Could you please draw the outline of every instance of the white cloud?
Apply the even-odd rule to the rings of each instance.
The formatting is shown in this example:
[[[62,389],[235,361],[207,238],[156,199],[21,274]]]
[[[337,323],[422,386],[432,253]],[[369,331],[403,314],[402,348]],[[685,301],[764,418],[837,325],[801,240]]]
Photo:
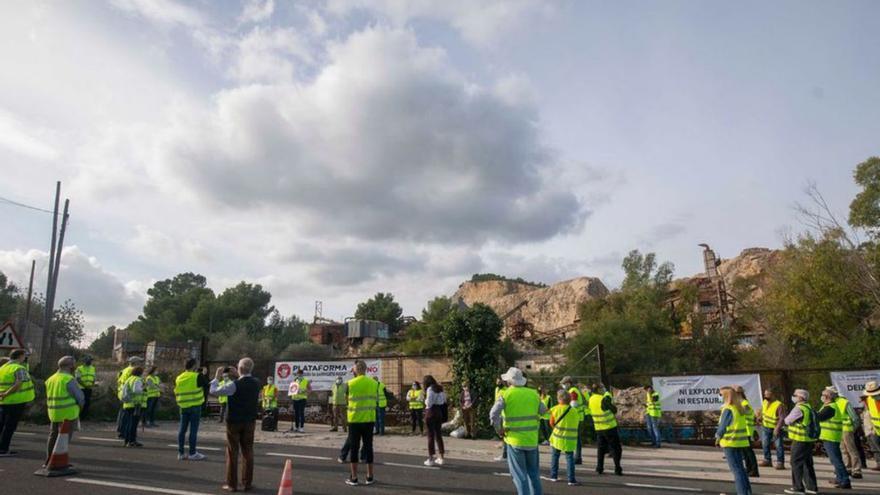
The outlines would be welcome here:
[[[188,27],[199,27],[205,24],[204,18],[197,10],[173,0],[111,0],[112,5],[129,14],[143,17],[153,22],[165,25],[180,25]]]
[[[550,16],[555,10],[553,3],[540,0],[446,0],[442,1],[428,0],[329,0],[326,5],[329,12],[340,15],[356,10],[367,10],[386,17],[396,25],[402,26],[413,20],[424,19],[446,22],[460,32],[463,38],[475,44],[484,45],[493,43],[523,26],[535,22],[538,18]]]
[[[274,0],[247,0],[239,17],[239,23],[257,23],[265,21],[271,18],[274,12],[275,6]]]
[[[230,73],[237,80],[243,82],[289,82],[293,79],[295,67],[293,62],[298,61],[308,64],[312,62],[313,58],[307,41],[295,30],[287,28],[279,29],[268,29],[256,27],[234,44]]]
[[[282,221],[307,229],[310,234],[340,234],[365,239],[405,239],[423,242],[481,243],[488,239],[541,240],[579,228],[586,214],[576,196],[552,178],[553,163],[533,119],[535,109],[466,80],[450,66],[442,49],[419,47],[411,31],[368,29],[328,48],[329,62],[311,83],[250,86],[220,92],[215,98],[215,107],[204,115],[188,112],[170,126],[159,148],[159,174],[182,182],[183,188],[232,208],[275,207],[284,212]]]
[[[135,253],[148,258],[163,257],[168,257],[172,259],[178,259],[185,258],[191,260],[199,260],[210,261],[212,257],[209,252],[198,239],[174,237],[162,231],[143,225],[135,225],[135,236],[130,238],[126,242],[127,247]]]
[[[32,127],[28,126],[22,122],[12,113],[0,108],[0,147],[6,148],[21,155],[40,160],[53,160],[58,157],[58,153],[53,147],[42,140],[38,135],[43,132],[37,131],[35,132]]]
[[[145,294],[140,290],[142,285],[133,281],[123,281],[119,277],[103,268],[96,258],[88,255],[76,246],[64,248],[61,258],[56,306],[69,299],[84,312],[87,330],[94,332],[99,331],[112,324],[126,325],[133,320],[140,311],[145,301]],[[35,292],[44,294],[48,267],[48,252],[33,250],[28,251],[14,250],[0,251],[0,270],[26,291],[31,261],[36,259]]]

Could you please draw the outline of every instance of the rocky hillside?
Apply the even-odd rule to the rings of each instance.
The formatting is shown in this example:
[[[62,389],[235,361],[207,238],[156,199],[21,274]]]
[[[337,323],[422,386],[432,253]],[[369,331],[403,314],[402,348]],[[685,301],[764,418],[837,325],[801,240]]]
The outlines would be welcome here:
[[[588,300],[602,298],[608,294],[608,290],[598,278],[581,277],[561,282],[543,288],[511,281],[497,280],[463,283],[453,296],[453,301],[460,301],[469,306],[475,303],[482,303],[492,307],[494,311],[503,317],[526,300],[527,304],[518,309],[509,319],[514,320],[523,320],[533,325],[536,332],[547,332],[573,323],[577,318],[579,305]]]

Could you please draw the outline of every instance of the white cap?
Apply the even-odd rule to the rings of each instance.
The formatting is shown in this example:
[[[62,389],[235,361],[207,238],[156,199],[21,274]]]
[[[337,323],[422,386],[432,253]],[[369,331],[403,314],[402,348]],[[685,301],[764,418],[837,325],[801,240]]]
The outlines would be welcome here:
[[[510,367],[505,374],[501,375],[501,379],[515,386],[523,386],[526,384],[526,380],[521,370],[515,367]]]

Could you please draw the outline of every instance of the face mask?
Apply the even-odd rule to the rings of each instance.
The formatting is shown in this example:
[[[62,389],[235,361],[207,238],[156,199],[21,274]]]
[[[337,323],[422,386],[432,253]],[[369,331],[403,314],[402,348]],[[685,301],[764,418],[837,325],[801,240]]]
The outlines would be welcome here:
[[[224,373],[223,375],[222,375],[224,379],[228,379],[229,378],[229,374]]]
[[[273,380],[269,379],[271,380],[267,380],[267,384],[271,385],[272,383],[273,385]]]
[[[792,395],[791,400],[793,403],[797,403],[798,401],[798,397],[793,396]]]
[[[417,389],[417,385],[413,384],[412,387],[413,390],[416,390]]]

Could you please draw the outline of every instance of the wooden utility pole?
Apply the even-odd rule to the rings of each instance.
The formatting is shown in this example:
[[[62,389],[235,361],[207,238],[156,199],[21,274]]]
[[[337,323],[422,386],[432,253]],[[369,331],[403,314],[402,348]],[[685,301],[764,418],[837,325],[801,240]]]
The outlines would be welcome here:
[[[610,391],[610,384],[608,381],[608,377],[606,369],[606,365],[604,347],[602,343],[597,344],[597,356],[599,367],[600,379],[602,383],[606,388],[606,390]]]
[[[64,209],[60,231],[56,248],[51,289],[51,296],[49,296],[47,303],[50,313],[49,325],[46,330],[46,334],[50,336],[46,355],[50,357],[46,360],[51,360],[52,352],[54,345],[54,335],[51,329],[51,319],[54,314],[54,306],[58,280],[60,269],[60,262],[62,257],[62,253],[65,235],[69,217],[69,199],[65,199]]]
[[[26,303],[25,316],[25,320],[24,325],[21,336],[21,340],[25,340],[26,336],[28,333],[30,321],[30,316],[32,300],[33,286],[33,282],[35,270],[35,264],[36,260],[32,260],[32,264],[30,274],[28,293]]]
[[[53,212],[51,241],[49,253],[48,272],[47,282],[45,294],[43,323],[44,327],[41,342],[41,348],[40,367],[44,372],[48,372],[49,368],[46,363],[49,359],[48,349],[50,340],[50,333],[52,313],[50,306],[52,285],[54,279],[53,272],[56,249],[60,196],[61,183],[59,180],[56,184],[56,192]]]

